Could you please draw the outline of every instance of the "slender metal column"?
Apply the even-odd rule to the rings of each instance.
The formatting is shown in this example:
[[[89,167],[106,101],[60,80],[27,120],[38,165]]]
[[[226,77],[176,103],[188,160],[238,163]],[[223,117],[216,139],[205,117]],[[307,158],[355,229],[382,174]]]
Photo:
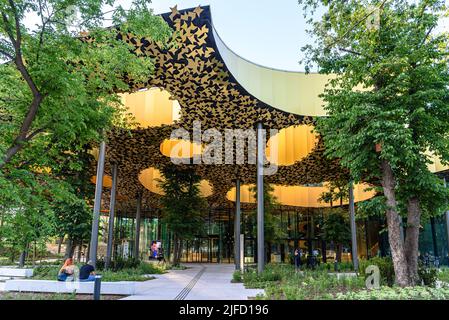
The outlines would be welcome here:
[[[448,250],[449,248],[449,209],[448,212],[447,210],[445,214],[446,222],[446,229],[448,245]],[[446,180],[444,177],[444,184],[446,188],[447,184],[446,186]]]
[[[259,273],[263,272],[265,263],[264,235],[264,211],[263,176],[264,152],[265,150],[265,140],[262,127],[262,123],[258,123],[257,126],[257,269]]]
[[[98,238],[99,226],[99,221],[101,205],[101,200],[103,183],[104,165],[105,159],[106,145],[103,140],[100,144],[97,168],[95,195],[93,215],[92,228],[90,247],[89,260],[90,260],[95,268],[97,256]]]
[[[235,203],[236,209],[235,207],[234,228],[234,257],[236,270],[240,270],[240,243],[241,223],[241,219],[240,198],[240,181],[238,178],[236,181],[236,194]]]
[[[112,184],[110,200],[109,220],[108,227],[108,236],[107,249],[105,261],[105,268],[107,269],[112,259],[113,238],[114,236],[114,223],[115,209],[116,197],[117,175],[117,164],[113,164],[112,169]]]
[[[134,253],[133,258],[135,259],[139,259],[139,254],[140,234],[140,228],[141,214],[141,210],[142,194],[140,193],[138,194],[137,203],[136,215],[135,226],[135,238]]]
[[[349,201],[350,221],[352,249],[352,258],[355,271],[358,271],[358,259],[357,244],[356,227],[355,216],[354,197],[353,188],[353,184],[354,183],[350,182],[349,189]]]
[[[432,239],[434,255],[434,257],[439,257],[438,247],[437,242],[436,230],[435,225],[435,218],[433,217],[431,217],[430,220],[431,227]]]

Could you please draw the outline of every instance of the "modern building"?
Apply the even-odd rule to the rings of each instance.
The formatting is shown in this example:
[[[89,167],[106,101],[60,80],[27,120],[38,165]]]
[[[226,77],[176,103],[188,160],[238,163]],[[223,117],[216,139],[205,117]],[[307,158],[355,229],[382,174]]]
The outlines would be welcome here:
[[[204,153],[208,143],[194,144],[191,139],[171,138],[173,130],[183,128],[192,135],[194,121],[199,121],[202,130],[215,129],[224,136],[228,129],[277,129],[266,142],[257,131],[257,144],[254,149],[247,148],[248,154],[257,152],[278,168],[275,174],[262,176],[260,162],[236,164],[237,157],[225,152],[224,147],[214,156],[231,157],[234,161],[229,164],[210,164],[202,162],[193,166],[202,177],[201,190],[210,208],[204,214],[207,221],[207,235],[184,242],[182,260],[188,262],[225,262],[234,263],[239,241],[238,234],[244,234],[244,262],[251,263],[259,261],[288,262],[294,247],[300,247],[310,255],[316,249],[323,260],[334,259],[337,244],[324,241],[321,234],[323,221],[331,206],[345,209],[351,224],[352,245],[343,246],[342,260],[352,261],[351,251],[356,250],[358,258],[389,254],[383,217],[355,220],[356,203],[374,197],[374,191],[366,190],[367,184],[355,185],[350,190],[350,198],[335,204],[320,201],[322,194],[329,190],[329,182],[336,180],[349,182],[349,173],[335,160],[329,160],[324,155],[324,146],[320,137],[312,131],[316,118],[326,116],[320,96],[330,76],[313,73],[294,72],[267,68],[246,60],[226,46],[213,24],[210,8],[206,6],[180,11],[175,7],[162,16],[174,30],[173,40],[177,45],[164,48],[148,39],[136,39],[131,35],[121,34],[121,39],[133,45],[137,55],[145,55],[155,63],[155,71],[145,84],[129,82],[134,92],[122,95],[123,103],[134,116],[137,124],[131,129],[116,127],[96,151],[97,176],[92,176],[92,182],[97,183],[95,217],[103,216],[110,221],[109,245],[114,256],[147,256],[151,241],[160,240],[166,252],[171,252],[171,233],[163,221],[160,202],[162,191],[158,185],[161,169],[172,161],[170,156],[192,159]],[[263,182],[272,186],[277,202],[275,212],[285,235],[266,246],[262,255],[257,224],[262,222],[263,210],[251,186],[262,186]],[[420,250],[448,260],[447,217],[443,216],[424,226],[420,240]],[[437,174],[445,176],[449,170],[436,159],[430,169]],[[94,235],[97,229],[96,220],[94,224]],[[94,236],[92,246],[97,246]]]

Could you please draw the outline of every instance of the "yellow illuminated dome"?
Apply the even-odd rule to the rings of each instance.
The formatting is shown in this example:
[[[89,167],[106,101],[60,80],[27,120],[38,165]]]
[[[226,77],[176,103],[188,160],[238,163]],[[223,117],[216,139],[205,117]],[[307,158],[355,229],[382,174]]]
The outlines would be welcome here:
[[[159,170],[155,168],[147,168],[149,169],[142,170],[139,174],[138,179],[141,184],[147,189],[152,192],[160,195],[164,195],[164,192],[159,186],[160,181],[164,181]],[[201,180],[200,185],[200,192],[202,197],[209,197],[212,193],[212,188],[207,180]]]
[[[180,139],[166,139],[161,143],[160,147],[160,151],[163,155],[168,157],[185,158],[191,158],[195,155],[200,155],[202,152],[202,146],[196,143],[192,143],[192,142]]]
[[[121,94],[122,103],[133,116],[140,127],[144,128],[173,124],[174,121],[179,120],[180,116],[180,106],[177,100],[170,100],[170,92],[157,88],[151,88],[147,90],[131,93]]]
[[[330,204],[318,201],[324,192],[330,191],[326,185],[317,187],[301,186],[287,186],[273,185],[273,195],[280,204],[285,205],[303,207],[330,207]],[[365,191],[369,186],[365,184],[356,184],[354,187],[354,201],[356,202],[366,200],[371,198],[375,195],[375,191]],[[241,202],[248,203],[255,203],[255,194],[249,190],[254,185],[242,185],[240,189],[240,196]],[[235,186],[227,194],[227,199],[231,201],[235,201]],[[348,201],[343,201],[343,204],[348,204]]]
[[[301,125],[299,126],[293,126],[280,130],[278,134],[268,140],[265,153],[268,160],[272,163],[279,165],[291,165],[307,156],[312,151],[316,144],[318,139],[316,134],[312,132],[314,126]]]
[[[107,175],[104,175],[103,178],[103,187],[107,188],[111,188],[112,186],[112,180],[111,176]],[[96,175],[95,175],[91,177],[91,182],[95,184],[96,184],[97,180],[97,179]]]

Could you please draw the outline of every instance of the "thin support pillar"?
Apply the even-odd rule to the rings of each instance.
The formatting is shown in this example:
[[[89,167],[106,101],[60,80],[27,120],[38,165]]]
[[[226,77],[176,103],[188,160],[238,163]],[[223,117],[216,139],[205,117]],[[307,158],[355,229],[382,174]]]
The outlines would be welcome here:
[[[141,211],[142,195],[143,194],[139,193],[137,200],[136,218],[135,221],[135,239],[134,252],[134,256],[133,254],[134,259],[139,259],[139,253],[140,235],[140,231]]]
[[[354,183],[350,182],[349,189],[349,200],[350,222],[351,235],[352,249],[352,257],[354,268],[357,273],[358,270],[358,261],[357,240],[356,229],[355,214],[354,197],[353,188],[353,184]]]
[[[89,259],[95,268],[97,258],[98,238],[99,227],[99,223],[101,204],[101,200],[103,184],[104,166],[105,159],[106,145],[103,140],[100,144],[97,168],[95,195],[93,215],[92,228],[91,238],[90,245]]]
[[[107,249],[105,261],[105,268],[107,269],[112,259],[113,242],[114,234],[114,228],[115,208],[116,198],[117,176],[117,164],[113,164],[112,169],[112,184],[110,200],[109,220],[108,227],[108,236]]]
[[[449,210],[448,211],[447,210],[445,214],[446,226],[446,230],[448,250],[449,250]],[[444,179],[444,183],[447,188],[446,183],[446,179]]]
[[[241,222],[241,218],[240,197],[240,180],[237,179],[236,182],[235,210],[234,227],[234,257],[236,270],[240,270],[240,244]]]
[[[257,126],[257,270],[259,273],[263,272],[265,263],[265,257],[264,234],[264,211],[263,170],[264,161],[265,141],[264,133],[262,127],[262,123],[258,123]]]

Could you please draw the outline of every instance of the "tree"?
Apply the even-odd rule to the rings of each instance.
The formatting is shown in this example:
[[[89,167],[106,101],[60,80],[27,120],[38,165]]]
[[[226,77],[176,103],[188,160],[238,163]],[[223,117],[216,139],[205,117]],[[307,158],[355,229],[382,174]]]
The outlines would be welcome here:
[[[263,194],[264,200],[264,232],[265,248],[268,248],[271,243],[275,243],[282,239],[287,237],[286,231],[281,225],[281,218],[279,214],[276,214],[276,208],[279,204],[276,197],[272,194],[274,189],[269,183],[264,182]],[[256,211],[252,211],[249,215],[250,219],[256,222],[257,213]],[[257,186],[251,186],[250,191],[254,196],[257,192]],[[256,228],[252,228],[253,237],[256,238],[257,236]],[[271,250],[269,248],[268,254]]]
[[[351,233],[347,216],[347,212],[341,208],[333,208],[328,210],[328,214],[324,217],[322,229],[322,238],[327,242],[334,242],[336,246],[336,260],[341,263],[342,247],[349,244],[351,240]]]
[[[165,193],[162,199],[163,209],[162,207],[163,219],[174,236],[174,246],[173,265],[179,265],[182,249],[182,240],[191,239],[204,233],[205,223],[204,213],[206,210],[206,203],[200,194],[199,184],[202,178],[197,174],[192,166],[179,166],[172,164],[167,164],[161,171],[164,180],[160,181],[159,185]]]
[[[309,45],[304,48],[308,70],[313,63],[318,65],[321,73],[337,75],[328,83],[323,96],[328,117],[318,120],[317,130],[323,137],[327,156],[340,159],[342,166],[348,167],[355,182],[368,181],[374,184],[383,195],[389,239],[397,284],[403,287],[414,285],[417,280],[417,263],[419,227],[422,213],[438,214],[447,206],[448,194],[439,178],[428,170],[429,152],[441,158],[444,164],[449,160],[449,112],[448,35],[433,32],[446,9],[443,1],[431,0],[409,1],[403,0],[391,1],[369,0],[357,1],[299,0],[307,12],[320,5],[326,8],[325,14],[317,20],[310,19],[312,35],[316,37],[316,46]],[[405,242],[401,238],[400,216],[407,219]]]
[[[4,212],[15,212],[25,207],[27,213],[33,207],[53,211],[55,203],[73,205],[76,188],[69,188],[65,182],[64,172],[85,170],[86,166],[76,157],[87,148],[98,142],[113,125],[124,125],[129,121],[120,102],[119,92],[130,92],[129,79],[136,83],[146,83],[153,72],[154,66],[152,59],[136,52],[134,45],[121,40],[117,36],[119,32],[129,33],[140,39],[144,38],[167,46],[171,30],[161,17],[153,15],[146,0],[134,0],[129,10],[125,10],[112,0],[0,0],[0,61],[5,63],[0,65],[0,206]],[[34,27],[26,25],[29,16],[37,16],[39,21]],[[103,24],[108,18],[114,27],[105,28]],[[93,194],[78,197],[86,202]],[[112,8],[109,12],[102,11],[108,6]]]
[[[330,204],[331,208],[327,209],[327,213],[323,221],[322,234],[323,239],[327,242],[334,242],[336,245],[336,260],[341,263],[342,247],[348,244],[351,240],[349,223],[348,218],[348,211],[343,209],[343,201],[349,199],[349,185],[347,181],[341,180],[336,180],[329,183],[329,191],[323,192],[319,200],[319,201]],[[339,207],[334,208],[334,203],[339,202]]]

